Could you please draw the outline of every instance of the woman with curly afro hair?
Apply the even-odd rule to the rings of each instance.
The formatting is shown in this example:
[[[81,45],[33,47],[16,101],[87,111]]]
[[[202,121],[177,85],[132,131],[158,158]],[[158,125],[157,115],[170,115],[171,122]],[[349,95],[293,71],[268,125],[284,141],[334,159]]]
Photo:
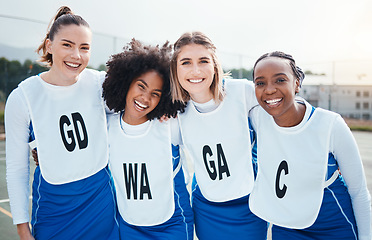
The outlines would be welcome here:
[[[103,95],[108,107],[116,113],[108,117],[110,165],[117,193],[118,209],[121,217],[119,224],[121,239],[193,239],[193,215],[186,186],[179,152],[180,134],[177,120],[170,117],[175,117],[178,111],[183,112],[184,106],[181,102],[172,103],[170,92],[170,62],[172,47],[166,42],[162,47],[145,45],[134,39],[124,48],[124,51],[111,57],[107,64],[108,68],[107,75],[103,85]],[[158,121],[163,115],[171,118],[167,121]]]

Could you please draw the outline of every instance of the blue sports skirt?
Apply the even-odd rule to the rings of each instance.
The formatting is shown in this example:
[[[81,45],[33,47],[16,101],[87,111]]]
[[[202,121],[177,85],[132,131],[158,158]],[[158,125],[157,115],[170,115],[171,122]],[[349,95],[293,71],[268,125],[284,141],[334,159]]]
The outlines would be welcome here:
[[[175,211],[173,215],[169,220],[164,223],[158,225],[152,226],[139,226],[131,225],[125,222],[121,216],[120,218],[119,226],[120,230],[120,239],[125,240],[193,240],[193,223],[194,225],[193,217],[193,213],[190,204],[190,197],[185,184],[184,176],[182,167],[177,174],[174,179],[174,184],[175,190],[174,194],[175,206]]]
[[[119,239],[118,222],[116,216],[117,213],[115,192],[111,175],[107,167],[101,170],[93,176],[74,182],[58,185],[53,185],[46,182],[41,175],[40,168],[37,167],[34,174],[32,207],[32,233],[36,240],[67,239],[71,240],[74,239],[100,239],[104,240],[108,239],[112,240]]]
[[[250,210],[248,203],[249,195],[241,198],[225,202],[211,202],[204,198],[194,176],[193,180],[192,193],[192,205],[194,216],[196,234],[199,240],[220,240],[241,239],[264,240],[267,236],[267,228],[268,224],[263,220],[254,215]]]
[[[272,227],[272,239],[275,240],[312,240],[317,239],[321,240],[325,239],[330,240],[356,240],[358,235],[356,224],[351,202],[350,196],[344,183],[340,175],[330,186],[324,189],[324,195],[322,204],[317,218],[313,225],[304,229],[292,229],[275,226]]]

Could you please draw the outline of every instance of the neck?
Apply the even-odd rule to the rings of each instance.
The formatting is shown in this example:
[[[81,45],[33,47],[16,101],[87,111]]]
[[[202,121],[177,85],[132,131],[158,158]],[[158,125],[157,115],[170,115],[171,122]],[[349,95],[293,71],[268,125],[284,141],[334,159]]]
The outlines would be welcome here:
[[[78,76],[75,78],[67,78],[61,74],[60,74],[52,68],[50,70],[40,75],[41,78],[46,82],[53,85],[60,86],[69,86],[75,84],[78,80]]]
[[[205,103],[213,99],[213,94],[210,92],[206,93],[208,94],[203,93],[199,94],[196,94],[190,95],[191,100],[197,103]]]
[[[134,118],[128,115],[125,110],[122,117],[122,120],[126,123],[130,125],[139,125],[145,123],[147,120],[148,122],[148,118],[140,118],[142,119]]]
[[[284,116],[274,117],[274,120],[277,125],[281,127],[293,127],[298,125],[299,124],[300,124],[304,117],[306,110],[306,106],[303,104],[296,102],[295,103],[292,109],[286,114]]]

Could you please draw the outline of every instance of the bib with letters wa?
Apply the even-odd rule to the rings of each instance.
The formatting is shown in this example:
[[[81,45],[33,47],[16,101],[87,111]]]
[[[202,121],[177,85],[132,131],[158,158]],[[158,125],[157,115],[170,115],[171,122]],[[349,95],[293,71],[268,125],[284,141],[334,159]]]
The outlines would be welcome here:
[[[45,82],[38,76],[31,77],[20,83],[19,86],[26,100],[33,126],[37,147],[39,164],[42,175],[47,182],[53,184],[62,184],[80,180],[93,175],[106,166],[108,162],[108,149],[106,117],[104,105],[101,94],[100,74],[96,71],[86,69],[80,75],[78,80],[75,84],[68,86],[56,86]]]
[[[260,107],[257,112],[259,117],[257,119],[257,152],[258,172],[254,188],[250,196],[249,205],[252,212],[259,217],[276,225],[289,228],[302,229],[310,226],[315,222],[322,203],[326,178],[329,149],[331,130],[337,114],[318,108],[314,112],[311,118],[302,126],[296,129],[288,129],[279,127],[271,116]],[[306,102],[307,109],[312,107]]]
[[[162,123],[157,120],[152,120],[147,130],[144,134],[134,136],[125,134],[121,128],[120,123],[120,114],[115,114],[109,117],[109,146],[110,156],[109,161],[116,188],[117,199],[119,212],[124,220],[130,224],[140,226],[151,226],[163,223],[170,219],[175,210],[173,178],[173,164],[172,157],[170,123],[167,121]]]
[[[248,121],[248,114],[246,104],[246,100],[244,83],[240,81],[226,81],[226,95],[224,99],[216,109],[207,113],[200,113],[195,107],[193,103],[189,102],[184,112],[178,116],[184,146],[188,151],[194,163],[195,176],[203,196],[208,200],[214,202],[224,202],[240,198],[249,194],[253,187],[254,177],[251,154],[251,144]]]

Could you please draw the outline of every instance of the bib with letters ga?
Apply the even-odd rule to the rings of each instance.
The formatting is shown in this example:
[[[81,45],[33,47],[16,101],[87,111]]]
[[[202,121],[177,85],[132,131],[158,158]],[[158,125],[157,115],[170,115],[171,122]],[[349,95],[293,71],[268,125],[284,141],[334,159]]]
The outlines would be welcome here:
[[[106,117],[104,105],[101,94],[100,74],[96,71],[86,69],[80,75],[78,80],[75,84],[68,86],[56,86],[45,82],[38,76],[31,77],[20,83],[19,86],[26,100],[33,126],[37,148],[39,164],[42,175],[47,182],[53,184],[62,184],[80,180],[93,175],[106,166],[108,162],[108,150]]]
[[[208,200],[214,202],[223,202],[233,200],[248,195],[252,190],[254,181],[254,177],[251,154],[251,142],[249,133],[248,116],[246,101],[244,81],[226,81],[226,95],[224,99],[216,109],[207,113],[200,113],[195,107],[193,103],[189,102],[184,112],[178,116],[184,146],[188,151],[194,163],[195,176],[203,196]]]
[[[318,108],[314,112],[312,116],[304,125],[299,128],[282,128],[277,125],[272,117],[260,107],[256,113],[258,114],[257,123],[257,152],[258,172],[254,188],[250,196],[249,205],[252,212],[259,217],[278,226],[297,229],[302,229],[310,226],[315,222],[323,200],[324,187],[326,186],[326,178],[329,149],[331,130],[337,114]],[[312,107],[306,102],[305,102],[307,109]]]
[[[115,114],[109,117],[109,149],[110,155],[109,162],[111,171],[115,182],[118,206],[119,211],[123,219],[130,224],[140,226],[151,226],[163,223],[170,219],[174,212],[175,208],[174,198],[173,171],[170,124],[168,121],[162,123],[157,120],[152,120],[147,130],[144,134],[134,136],[125,134],[120,125],[121,118],[119,114]]]

